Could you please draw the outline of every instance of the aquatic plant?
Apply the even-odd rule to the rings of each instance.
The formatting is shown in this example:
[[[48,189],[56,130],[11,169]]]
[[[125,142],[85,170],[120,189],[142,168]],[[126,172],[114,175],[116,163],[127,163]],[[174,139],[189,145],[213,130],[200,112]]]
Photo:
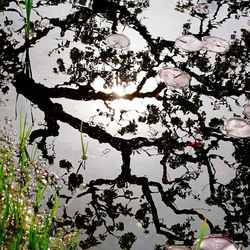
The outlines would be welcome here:
[[[243,110],[245,111],[243,111],[245,115],[249,118],[250,118],[250,104],[246,104],[245,106],[244,104]]]
[[[186,35],[178,37],[175,41],[175,46],[184,50],[184,51],[193,52],[198,51],[202,49],[203,45],[201,41],[195,37],[191,35]]]
[[[79,166],[76,173],[78,173],[82,165],[85,170],[87,157],[87,152],[88,144],[85,145],[83,139],[82,127],[83,125],[81,121],[80,132],[80,137],[81,147],[82,155]]]
[[[203,223],[202,226],[199,237],[198,242],[197,240],[196,250],[200,250],[200,247],[203,239],[206,233],[207,227],[207,225],[206,218],[205,218]]]
[[[190,250],[190,248],[186,246],[170,246],[165,250]]]
[[[109,47],[116,49],[126,49],[128,48],[130,44],[130,40],[129,39],[126,35],[122,34],[112,34],[108,36],[105,40],[106,45]]]
[[[0,249],[49,249],[49,247],[55,247],[55,249],[73,249],[77,241],[76,234],[68,235],[68,240],[61,240],[61,233],[57,233],[55,221],[59,203],[59,193],[55,194],[52,200],[52,204],[48,210],[41,211],[40,209],[48,184],[43,184],[42,180],[37,176],[33,177],[38,163],[35,159],[35,150],[33,150],[30,157],[27,151],[27,145],[32,126],[27,125],[25,117],[24,123],[20,117],[19,145],[17,146],[10,137],[0,134],[0,219]]]
[[[185,72],[177,68],[164,66],[160,71],[159,70],[158,76],[160,80],[161,81],[165,83],[168,86],[175,89],[185,89],[189,84],[191,80],[191,78],[188,73]]]
[[[81,121],[80,135],[81,145],[82,155],[82,159],[85,160],[87,159],[87,144],[85,147],[83,140],[82,127],[82,123]]]
[[[207,250],[239,250],[242,248],[240,247],[235,245],[233,241],[222,235],[212,234],[213,235],[208,235],[205,237],[203,239],[200,245],[200,248],[198,249]],[[194,249],[197,249],[197,245],[195,245],[196,248]],[[199,244],[199,241],[198,242]]]
[[[21,173],[25,171],[26,165],[28,161],[26,150],[26,146],[31,132],[31,126],[28,126],[28,129],[27,127],[27,116],[25,116],[25,119],[23,123],[22,119],[22,114],[20,114],[20,129],[19,133],[20,149],[20,154],[19,161],[20,165]]]
[[[26,16],[26,22],[25,33],[27,39],[29,37],[30,29],[30,16],[32,8],[32,0],[25,0]]]
[[[33,106],[44,114],[44,123],[40,124],[33,138],[38,138],[48,159],[58,159],[63,147],[63,157],[67,158],[67,153],[73,159],[72,150],[68,151],[61,144],[57,149],[60,154],[53,151],[51,139],[67,135],[69,129],[79,129],[80,120],[76,114],[72,105],[68,111],[61,99],[66,98],[70,101],[82,100],[85,105],[79,105],[79,109],[86,109],[94,103],[94,108],[99,108],[92,114],[84,114],[84,131],[98,146],[107,143],[114,153],[120,157],[120,161],[112,162],[113,157],[107,169],[103,161],[104,156],[97,154],[93,168],[87,177],[90,182],[89,189],[84,192],[78,191],[68,199],[73,201],[67,208],[72,221],[76,217],[72,213],[71,204],[76,211],[74,204],[81,203],[78,214],[81,215],[80,226],[88,228],[86,237],[93,245],[105,240],[98,238],[98,232],[104,232],[101,236],[109,241],[111,235],[120,234],[122,229],[115,230],[119,215],[128,215],[131,219],[140,200],[147,202],[151,210],[149,214],[153,219],[148,228],[148,242],[158,241],[159,237],[151,236],[152,228],[162,239],[164,233],[169,242],[190,242],[193,238],[193,219],[201,214],[195,207],[198,199],[198,206],[210,207],[206,212],[218,216],[217,209],[227,216],[220,219],[219,224],[210,222],[215,231],[223,230],[235,238],[238,234],[248,244],[248,229],[244,198],[247,193],[247,186],[238,184],[240,179],[247,179],[247,171],[241,168],[243,164],[248,167],[247,147],[247,140],[232,145],[232,140],[221,135],[221,114],[226,109],[234,110],[234,100],[242,100],[248,82],[245,75],[246,55],[244,41],[237,32],[235,36],[239,41],[226,57],[210,57],[210,53],[181,55],[173,47],[173,40],[167,31],[163,37],[144,26],[143,15],[137,17],[124,8],[106,8],[105,4],[113,1],[96,1],[92,12],[78,5],[64,19],[61,14],[52,18],[43,13],[43,9],[53,4],[52,10],[57,8],[52,1],[42,1],[37,7],[39,23],[39,36],[33,39],[32,44],[36,47],[35,51],[40,52],[40,44],[47,49],[61,53],[61,57],[71,54],[72,47],[79,46],[79,51],[72,60],[72,64],[65,60],[65,69],[59,72],[68,75],[67,80],[56,77],[58,84],[55,88],[50,86],[51,78],[42,80],[43,75],[36,77],[15,77],[13,84],[19,94],[31,101]],[[106,50],[99,44],[107,34],[120,29],[120,19],[124,20],[131,30],[135,31],[138,38],[144,39],[147,46],[122,57],[110,48]],[[222,34],[220,29],[213,28],[233,23],[232,18],[236,10],[243,9],[226,2],[221,5],[218,1],[218,13],[208,20],[195,20],[194,28],[188,20],[183,26],[183,34],[193,32],[198,36],[204,34]],[[180,94],[176,91],[165,90],[163,84],[156,85],[153,78],[156,74],[155,68],[163,64],[174,65],[189,73],[192,77],[194,83],[190,90]],[[123,100],[119,100],[109,89],[113,82],[114,75],[129,83],[135,79],[135,89],[128,93]],[[117,122],[125,126],[131,113],[136,118],[134,123],[139,129],[127,139],[117,134]],[[19,46],[13,46],[16,56],[17,64],[5,55],[3,63],[10,63],[12,71],[18,69],[20,54]],[[109,189],[117,190],[118,202],[105,202],[108,198],[102,199],[102,194]],[[191,150],[195,152],[189,155],[186,146],[201,148],[202,144],[197,141],[186,142],[188,138],[197,138],[202,138],[207,150]],[[225,100],[224,110],[221,112],[213,111],[213,100]],[[225,17],[220,13],[220,9],[232,9]],[[176,226],[172,227],[171,217],[177,217]],[[185,218],[191,223],[190,227],[183,227]],[[107,121],[105,128],[97,121],[103,121],[105,116]],[[143,242],[145,238],[139,233],[138,241]],[[157,159],[152,161],[151,154],[158,154]],[[124,188],[130,194],[122,197]],[[138,101],[142,104],[143,110],[137,108]],[[6,38],[5,48],[11,48]],[[47,70],[51,73],[51,64],[47,64]],[[142,72],[143,81],[136,76]],[[47,37],[46,30],[54,29]],[[48,44],[52,40],[58,41],[58,48],[56,43]],[[154,102],[156,108],[147,108]],[[202,187],[210,187],[204,193]],[[124,222],[124,230],[127,231],[127,224]],[[189,11],[193,4],[185,7]],[[160,182],[161,173],[165,180]],[[103,170],[104,174],[98,172],[99,168]],[[57,55],[48,61],[56,60]],[[136,163],[139,156],[142,162]],[[228,184],[231,175],[233,181]],[[23,87],[21,82],[28,82]],[[66,131],[61,123],[67,126]],[[109,170],[113,175],[108,176]],[[164,207],[164,214],[160,213]],[[228,168],[229,173],[224,175]]]
[[[247,120],[237,117],[233,117],[235,118],[231,118],[225,121],[224,126],[225,132],[226,130],[227,135],[238,138],[245,138],[250,137],[250,126]]]
[[[228,51],[230,46],[228,42],[225,40],[221,38],[213,36],[206,36],[202,37],[202,41],[191,35],[185,35],[178,37],[175,41],[175,46],[185,51],[190,52],[201,51],[199,50],[204,49],[211,52],[220,53],[224,53]]]
[[[199,14],[205,14],[205,15],[209,14],[209,7],[207,3],[199,3],[194,6],[194,11]]]
[[[34,1],[30,0],[25,0],[25,8],[26,12],[25,23],[25,38],[27,39],[29,37],[30,31],[30,18],[32,7],[32,2]],[[20,0],[17,0],[17,3],[20,8]]]
[[[228,42],[225,40],[221,38],[213,36],[206,36],[202,37],[202,42],[203,48],[204,48],[209,51],[217,53],[224,53],[228,51],[230,46]]]

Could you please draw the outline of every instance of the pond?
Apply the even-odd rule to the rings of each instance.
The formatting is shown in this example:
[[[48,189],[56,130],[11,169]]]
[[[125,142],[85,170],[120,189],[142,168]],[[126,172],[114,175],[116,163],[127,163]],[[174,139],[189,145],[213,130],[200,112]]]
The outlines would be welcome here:
[[[61,227],[79,228],[80,249],[159,249],[176,244],[191,246],[199,236],[200,229],[205,218],[208,226],[207,234],[222,234],[227,236],[245,249],[250,249],[250,181],[250,115],[249,109],[250,91],[249,62],[250,28],[249,1],[237,0],[196,1],[192,0],[70,0],[34,0],[30,16],[30,30],[27,32],[27,21],[24,3],[20,1],[0,1],[0,58],[0,117],[2,125],[7,118],[18,124],[20,114],[26,114],[28,122],[33,124],[29,143],[37,146],[40,157],[46,168],[60,176],[60,204],[58,214],[61,218]]]

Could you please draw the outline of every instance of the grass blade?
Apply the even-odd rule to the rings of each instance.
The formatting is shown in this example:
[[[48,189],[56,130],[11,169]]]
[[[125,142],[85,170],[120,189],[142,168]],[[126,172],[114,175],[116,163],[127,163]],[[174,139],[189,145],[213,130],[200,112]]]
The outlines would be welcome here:
[[[26,16],[26,22],[25,33],[27,39],[29,37],[30,29],[30,16],[32,8],[32,0],[25,0]]]
[[[47,185],[43,186],[42,182],[39,180],[38,179],[37,188],[35,200],[35,209],[38,209],[40,205],[42,198],[47,188]]]
[[[82,153],[82,159],[85,160],[87,159],[87,154],[85,146],[83,140],[82,127],[82,123],[81,121],[80,134],[81,145]]]
[[[58,209],[59,203],[59,199],[61,198],[57,195],[55,195],[53,208],[52,209],[50,214],[51,218],[54,218],[56,215]]]
[[[205,218],[203,222],[202,228],[201,229],[200,234],[196,248],[196,250],[200,250],[201,243],[206,233],[207,225],[207,221],[206,223],[207,219]]]

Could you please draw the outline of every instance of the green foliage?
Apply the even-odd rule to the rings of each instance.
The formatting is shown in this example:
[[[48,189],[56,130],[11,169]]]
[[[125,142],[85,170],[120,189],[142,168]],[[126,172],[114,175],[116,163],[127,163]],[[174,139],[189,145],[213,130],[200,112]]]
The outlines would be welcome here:
[[[30,29],[30,16],[32,8],[32,0],[25,0],[26,16],[26,22],[25,33],[27,39],[29,37]]]
[[[29,137],[31,132],[32,127],[30,126],[29,125],[27,129],[27,116],[25,116],[25,119],[23,123],[22,118],[22,114],[20,114],[20,129],[19,133],[20,147],[20,151],[19,164],[20,162],[21,173],[24,173],[25,171],[25,167],[27,163],[28,160],[26,151],[26,147],[28,140]]]
[[[203,239],[206,233],[207,225],[206,218],[205,218],[201,229],[199,238],[197,243],[196,250],[200,250],[200,246]]]
[[[83,140],[82,128],[82,124],[81,122],[80,133],[81,144],[82,154],[82,159],[85,161],[87,158],[87,146],[85,146]]]
[[[34,173],[35,162],[35,151],[32,152],[32,156],[30,159],[27,150],[27,146],[32,127],[27,125],[26,116],[23,123],[21,116],[20,121],[19,144],[18,146],[6,143],[4,137],[0,137],[0,249],[16,249],[45,250],[56,247],[56,249],[75,249],[67,247],[75,244],[78,240],[78,233],[63,241],[60,235],[55,234],[55,222],[60,198],[59,194],[55,194],[53,207],[49,210],[40,211],[41,204],[46,192],[48,184],[44,185],[40,179],[31,181],[30,173]],[[36,185],[35,191],[31,191],[31,185]],[[14,156],[17,149],[19,152],[18,157]],[[51,238],[56,240],[56,244]]]
[[[59,200],[60,198],[56,193],[54,200],[54,204],[52,209],[50,213],[50,218],[53,219],[56,215],[58,208],[59,204]]]
[[[48,185],[44,185],[44,187],[42,183],[40,179],[39,181],[38,179],[37,186],[35,201],[35,208],[38,209],[40,205],[42,198],[46,190],[47,186]]]
[[[25,37],[28,38],[30,33],[30,18],[32,7],[32,0],[25,0],[25,8],[26,12],[25,23]],[[20,0],[17,0],[17,3],[21,10],[21,14],[23,15],[22,10],[20,6]]]
[[[78,172],[80,169],[82,165],[84,169],[85,169],[87,157],[87,148],[88,144],[85,145],[83,140],[82,127],[82,123],[81,121],[80,130],[80,135],[81,147],[82,155],[80,163],[76,173],[78,173]]]

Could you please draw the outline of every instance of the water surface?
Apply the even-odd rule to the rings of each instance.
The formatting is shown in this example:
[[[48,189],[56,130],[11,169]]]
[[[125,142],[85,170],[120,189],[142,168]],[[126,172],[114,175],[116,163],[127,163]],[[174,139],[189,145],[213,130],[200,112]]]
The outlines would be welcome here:
[[[48,168],[62,177],[61,202],[61,212],[65,224],[81,229],[81,249],[159,249],[174,243],[192,245],[199,233],[203,220],[207,218],[209,229],[207,233],[223,233],[250,250],[249,198],[250,138],[235,138],[227,135],[223,127],[226,120],[233,117],[249,118],[244,116],[243,107],[249,100],[250,83],[249,76],[249,1],[207,1],[209,11],[208,15],[198,14],[194,11],[194,6],[205,1],[167,1],[163,0],[117,1],[91,0],[87,1],[34,1],[31,17],[32,27],[29,41],[24,39],[24,9],[20,10],[15,1],[1,2],[0,65],[1,92],[0,97],[1,123],[6,115],[15,121],[20,113],[27,115],[34,125],[30,143],[37,144]],[[226,40],[231,47],[224,53],[215,53],[202,49],[196,52],[187,52],[175,46],[175,40],[182,35],[192,35],[200,40],[205,36],[214,36]],[[182,90],[169,87],[158,78],[158,73],[164,66],[175,67],[189,74],[191,78],[188,88]],[[105,45],[105,38],[112,34],[125,34],[130,40],[130,47],[125,50],[115,50]],[[81,125],[88,157],[80,169],[81,151],[80,134]],[[65,169],[65,162],[71,163],[71,168]]]

